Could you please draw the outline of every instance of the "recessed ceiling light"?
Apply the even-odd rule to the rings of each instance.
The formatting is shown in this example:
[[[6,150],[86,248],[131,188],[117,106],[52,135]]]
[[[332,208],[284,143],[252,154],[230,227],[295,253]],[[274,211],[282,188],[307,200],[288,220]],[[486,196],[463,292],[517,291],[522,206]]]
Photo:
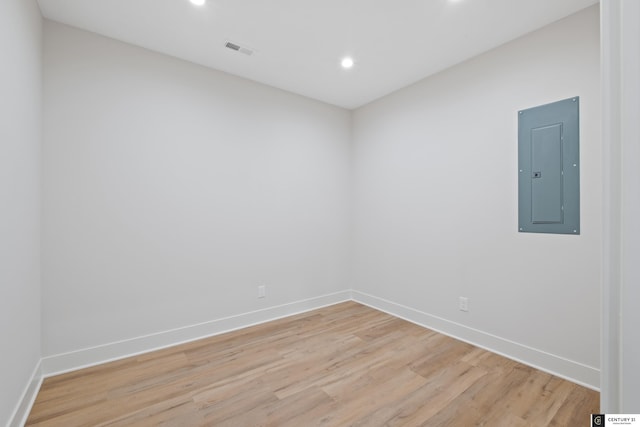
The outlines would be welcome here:
[[[341,66],[346,69],[348,69],[352,68],[354,64],[354,60],[350,57],[344,57],[341,62]]]
[[[206,0],[190,0],[192,4],[193,4],[197,6],[201,6],[205,4]]]

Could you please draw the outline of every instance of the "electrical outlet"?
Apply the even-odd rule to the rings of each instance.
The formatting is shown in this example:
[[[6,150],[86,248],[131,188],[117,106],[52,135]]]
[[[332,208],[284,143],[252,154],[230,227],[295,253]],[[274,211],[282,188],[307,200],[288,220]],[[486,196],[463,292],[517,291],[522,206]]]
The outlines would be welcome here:
[[[459,297],[459,310],[461,311],[468,312],[469,310],[469,302],[467,297]]]
[[[258,298],[264,298],[266,295],[266,287],[265,285],[261,285],[259,286],[258,287]]]

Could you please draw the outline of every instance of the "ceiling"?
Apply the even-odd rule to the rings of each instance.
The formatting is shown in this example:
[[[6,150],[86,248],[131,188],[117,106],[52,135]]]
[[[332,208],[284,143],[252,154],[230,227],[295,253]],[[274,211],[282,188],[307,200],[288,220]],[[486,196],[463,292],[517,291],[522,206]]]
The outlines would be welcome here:
[[[349,109],[358,107],[437,72],[594,4],[599,0],[260,0],[207,0],[204,6],[194,6],[187,0],[37,0],[46,18],[302,95]],[[254,50],[251,56],[224,47],[227,41]],[[345,55],[351,55],[356,63],[351,70],[344,70],[339,63]]]

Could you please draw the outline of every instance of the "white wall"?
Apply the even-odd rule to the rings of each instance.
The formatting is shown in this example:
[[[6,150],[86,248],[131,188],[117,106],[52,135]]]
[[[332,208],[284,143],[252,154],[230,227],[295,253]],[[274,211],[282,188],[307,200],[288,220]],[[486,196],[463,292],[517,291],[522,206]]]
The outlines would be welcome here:
[[[640,215],[640,170],[637,165],[640,154],[640,64],[640,3],[634,0],[613,0],[601,3],[602,18],[603,122],[604,205],[603,298],[603,343],[601,411],[609,413],[640,413],[640,331],[637,326],[640,322],[640,313],[636,307],[640,298],[640,268],[637,255],[640,251],[640,227],[637,220]]]
[[[49,356],[187,326],[347,290],[347,239],[349,188],[350,112],[52,22],[45,22],[45,61],[44,223],[43,238],[44,354]],[[267,298],[257,300],[257,286],[267,285]]]
[[[422,313],[430,326],[594,387],[598,387],[600,314],[601,180],[598,9],[594,7],[363,107],[353,113],[51,22],[45,23],[44,100],[43,346],[45,356],[54,357],[133,339],[354,289],[358,300],[405,313]],[[581,236],[517,233],[517,110],[577,95],[581,96]],[[470,311],[464,314],[456,308],[459,295],[470,298]],[[267,299],[257,299],[257,285],[267,285]],[[98,350],[93,360],[124,354]],[[66,366],[77,366],[92,360],[70,357]]]
[[[41,104],[42,88],[41,82],[42,74],[42,23],[39,10],[35,0],[2,0],[0,6],[0,236],[0,425],[8,423],[30,381],[41,355],[40,340],[40,174],[40,153],[42,130]]]
[[[598,10],[595,6],[404,89],[357,110],[354,115],[355,166],[355,244],[354,289],[385,305],[425,314],[442,330],[491,347],[492,339],[505,345],[503,352],[597,388],[599,364],[601,241],[601,167]],[[581,119],[581,236],[517,233],[517,110],[580,95]],[[470,312],[466,313],[458,310],[458,296],[469,297]]]

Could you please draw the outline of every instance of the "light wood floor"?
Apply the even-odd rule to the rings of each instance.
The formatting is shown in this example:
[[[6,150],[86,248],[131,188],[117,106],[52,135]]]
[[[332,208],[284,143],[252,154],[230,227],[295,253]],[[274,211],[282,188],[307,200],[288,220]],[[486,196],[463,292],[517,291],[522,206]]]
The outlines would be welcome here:
[[[46,379],[43,384],[28,420],[29,426],[254,426],[509,426],[589,426],[589,414],[599,412],[599,396],[596,392],[353,302],[348,302],[211,338]]]

